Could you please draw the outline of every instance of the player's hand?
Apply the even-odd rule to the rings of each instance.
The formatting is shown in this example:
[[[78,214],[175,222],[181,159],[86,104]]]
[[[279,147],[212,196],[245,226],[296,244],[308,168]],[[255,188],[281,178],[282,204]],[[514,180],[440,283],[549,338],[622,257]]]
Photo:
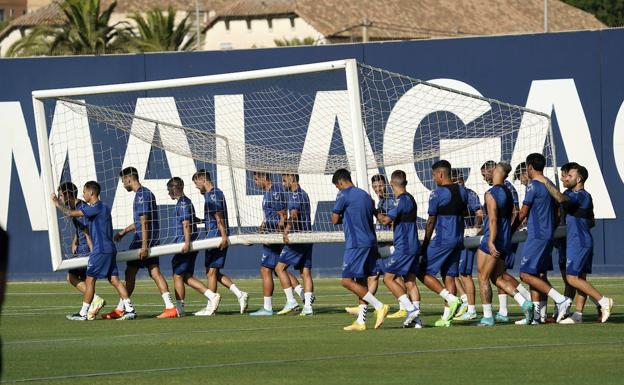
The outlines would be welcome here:
[[[148,248],[146,247],[142,247],[139,252],[139,254],[140,260],[144,260],[148,255]]]
[[[228,238],[229,237],[225,236],[221,238],[221,241],[218,246],[220,250],[223,250],[227,248],[228,246]]]
[[[115,242],[117,242],[121,240],[125,234],[121,231],[117,233],[116,233],[113,238]]]
[[[289,244],[290,243],[289,239],[288,232],[285,231],[283,234],[283,241],[285,244]]]
[[[182,253],[180,254],[185,254],[189,252],[191,250],[191,246],[190,243],[185,243],[182,248],[180,252]]]
[[[73,244],[72,243],[71,249],[72,255],[75,255],[77,250],[77,245]]]
[[[51,198],[56,207],[60,207],[61,206],[60,201],[56,194],[54,193],[52,193],[51,196]]]
[[[500,253],[496,248],[493,242],[489,241],[491,242],[488,242],[488,246],[490,253],[490,255],[496,258],[498,258],[500,257]]]

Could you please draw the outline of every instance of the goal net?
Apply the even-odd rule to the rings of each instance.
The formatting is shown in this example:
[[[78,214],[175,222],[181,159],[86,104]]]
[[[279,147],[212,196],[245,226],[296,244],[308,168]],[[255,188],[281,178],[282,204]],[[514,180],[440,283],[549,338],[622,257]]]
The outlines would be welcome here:
[[[353,181],[379,201],[370,184],[373,174],[389,175],[398,168],[407,172],[408,188],[418,203],[419,228],[424,231],[429,193],[435,188],[430,168],[434,161],[445,158],[465,175],[465,183],[482,197],[488,186],[479,173],[483,162],[505,160],[516,166],[531,152],[544,153],[551,168],[555,163],[549,116],[534,111],[483,97],[462,83],[446,79],[426,82],[348,60],[227,74],[137,83],[38,91],[32,92],[46,197],[63,182],[72,181],[80,191],[85,182],[95,179],[102,187],[101,198],[112,210],[113,226],[117,231],[132,223],[135,192],[125,190],[118,173],[127,166],[138,169],[140,183],[153,192],[158,214],[150,219],[159,230],[149,251],[152,256],[174,254],[182,245],[176,244],[175,201],[168,195],[167,180],[179,176],[200,220],[204,217],[204,197],[191,180],[194,173],[202,169],[209,172],[214,185],[224,192],[231,244],[282,243],[282,233],[264,226],[263,200],[273,207],[287,207],[288,191],[280,192],[283,174],[298,174],[301,188],[309,194],[311,231],[290,234],[290,242],[344,242],[341,226],[331,225],[331,212],[337,192],[330,180],[334,171],[342,167],[351,170]],[[76,224],[63,216],[48,201],[47,209],[53,270],[85,266],[87,258],[71,253]],[[133,237],[131,233],[118,244],[118,261],[138,259],[138,251],[128,249]],[[215,248],[221,239],[209,238],[201,222],[193,249]],[[392,236],[389,230],[379,230],[378,240],[390,240]],[[259,186],[254,181],[254,172],[270,181]],[[466,235],[475,235],[475,229],[467,229]]]

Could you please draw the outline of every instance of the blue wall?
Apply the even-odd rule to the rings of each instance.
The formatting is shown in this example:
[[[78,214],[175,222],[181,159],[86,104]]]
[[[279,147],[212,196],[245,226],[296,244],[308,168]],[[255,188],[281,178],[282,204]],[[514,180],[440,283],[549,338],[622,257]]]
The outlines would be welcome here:
[[[257,50],[112,56],[21,59],[0,59],[0,102],[20,101],[34,154],[38,157],[31,98],[31,90],[163,79],[265,68],[347,58],[354,58],[361,62],[421,79],[451,78],[465,82],[485,96],[525,106],[534,81],[572,78],[593,143],[586,150],[595,152],[616,218],[601,220],[594,230],[596,245],[595,267],[598,272],[624,268],[624,257],[619,250],[618,236],[624,233],[624,164],[617,168],[613,145],[615,120],[624,99],[624,49],[624,30],[598,31],[522,36],[472,38],[337,46],[303,47]],[[8,231],[11,237],[10,277],[14,279],[61,278],[63,274],[51,272],[47,235],[44,231],[32,231],[18,174],[13,163],[9,193]],[[258,247],[231,249],[227,268],[234,275],[251,275],[257,270]],[[319,245],[315,250],[315,265],[321,273],[338,273],[341,259],[339,246]],[[558,122],[558,114],[569,113],[569,108],[552,111],[559,165],[575,158],[575,154],[566,152]],[[0,135],[5,136],[13,129],[0,116]],[[0,185],[6,185],[7,180],[0,180]],[[0,177],[9,172],[0,170]],[[169,266],[167,258],[162,266]],[[600,177],[595,172],[590,178]]]

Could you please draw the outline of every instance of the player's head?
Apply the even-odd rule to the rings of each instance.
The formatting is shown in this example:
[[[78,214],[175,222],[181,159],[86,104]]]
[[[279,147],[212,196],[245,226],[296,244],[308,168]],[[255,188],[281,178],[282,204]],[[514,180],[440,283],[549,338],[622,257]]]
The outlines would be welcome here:
[[[101,189],[100,184],[95,181],[89,181],[87,182],[86,182],[83,188],[83,196],[86,202],[88,203],[92,203],[96,202],[99,198],[99,196]]]
[[[209,172],[204,169],[200,169],[192,176],[192,180],[194,183],[197,189],[204,195],[207,191],[206,182],[212,183],[211,182],[211,176]]]
[[[574,162],[570,162],[561,166],[560,171],[560,180],[563,184],[565,187],[565,181],[567,177],[567,175],[571,168],[578,166],[578,163]]]
[[[184,195],[184,183],[182,179],[178,177],[172,177],[167,183],[167,188],[169,196],[174,200],[178,199],[179,198]]]
[[[517,165],[515,170],[514,173],[514,179],[516,180],[520,180],[521,184],[525,186],[527,185],[529,180],[527,172],[526,163],[527,162],[521,162],[521,163]]]
[[[254,171],[253,173],[253,177],[255,185],[258,187],[265,189],[270,185],[271,181],[271,179],[269,173],[260,171]]]
[[[58,195],[63,204],[72,204],[77,198],[78,190],[75,184],[74,185],[71,181],[67,181],[60,184],[58,188]]]
[[[128,192],[133,191],[133,184],[138,183],[139,181],[139,177],[138,170],[134,167],[126,167],[120,171],[119,175],[122,181],[124,187]]]
[[[386,189],[387,182],[385,176],[381,174],[375,174],[371,179],[371,183],[373,190],[379,197],[383,197],[386,196],[387,192],[387,187]]]
[[[576,163],[569,167],[566,176],[565,180],[563,182],[564,187],[572,189],[579,185],[583,186],[588,177],[588,172],[586,168]]]
[[[407,185],[406,173],[404,171],[400,170],[395,170],[391,175],[390,183],[394,190],[399,190],[397,191],[405,190],[405,189]]]
[[[464,185],[465,181],[464,179],[464,175],[462,170],[457,168],[452,168],[451,171],[451,182],[459,184]]]
[[[497,163],[493,160],[487,160],[481,167],[481,173],[483,178],[489,185],[493,185],[492,178],[493,174],[492,176],[493,171],[496,166]]]
[[[508,162],[504,162],[502,161],[498,163],[497,164],[493,171],[493,183],[496,184],[502,184],[508,176],[511,171],[511,166]]]
[[[282,174],[282,181],[283,187],[287,190],[293,190],[298,183],[299,181],[299,174]]]
[[[546,163],[546,159],[542,154],[538,153],[532,153],[527,156],[526,160],[528,177],[532,179],[534,175],[543,173]]]
[[[438,185],[442,185],[449,184],[451,176],[451,164],[446,160],[439,160],[432,165],[432,173],[434,181]]]
[[[340,190],[347,188],[353,185],[350,172],[346,169],[342,168],[335,171],[332,177],[332,183]]]

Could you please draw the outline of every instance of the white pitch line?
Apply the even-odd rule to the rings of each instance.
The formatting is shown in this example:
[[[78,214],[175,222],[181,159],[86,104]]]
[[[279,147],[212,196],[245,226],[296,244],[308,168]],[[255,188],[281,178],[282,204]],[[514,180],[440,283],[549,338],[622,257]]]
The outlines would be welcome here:
[[[83,378],[89,378],[138,374],[178,371],[185,370],[211,369],[231,367],[238,367],[260,365],[278,365],[308,362],[316,362],[357,359],[357,360],[374,358],[435,353],[455,353],[470,352],[488,350],[520,350],[542,348],[569,347],[580,346],[618,345],[624,343],[624,339],[619,341],[576,343],[541,344],[521,345],[500,345],[441,349],[427,349],[408,351],[403,351],[348,355],[341,355],[317,357],[305,358],[297,358],[281,360],[267,360],[245,361],[204,365],[183,366],[163,368],[140,369],[132,370],[101,372],[77,374],[72,374],[60,376],[36,377],[7,380],[0,381],[0,383],[17,383],[61,380]]]

